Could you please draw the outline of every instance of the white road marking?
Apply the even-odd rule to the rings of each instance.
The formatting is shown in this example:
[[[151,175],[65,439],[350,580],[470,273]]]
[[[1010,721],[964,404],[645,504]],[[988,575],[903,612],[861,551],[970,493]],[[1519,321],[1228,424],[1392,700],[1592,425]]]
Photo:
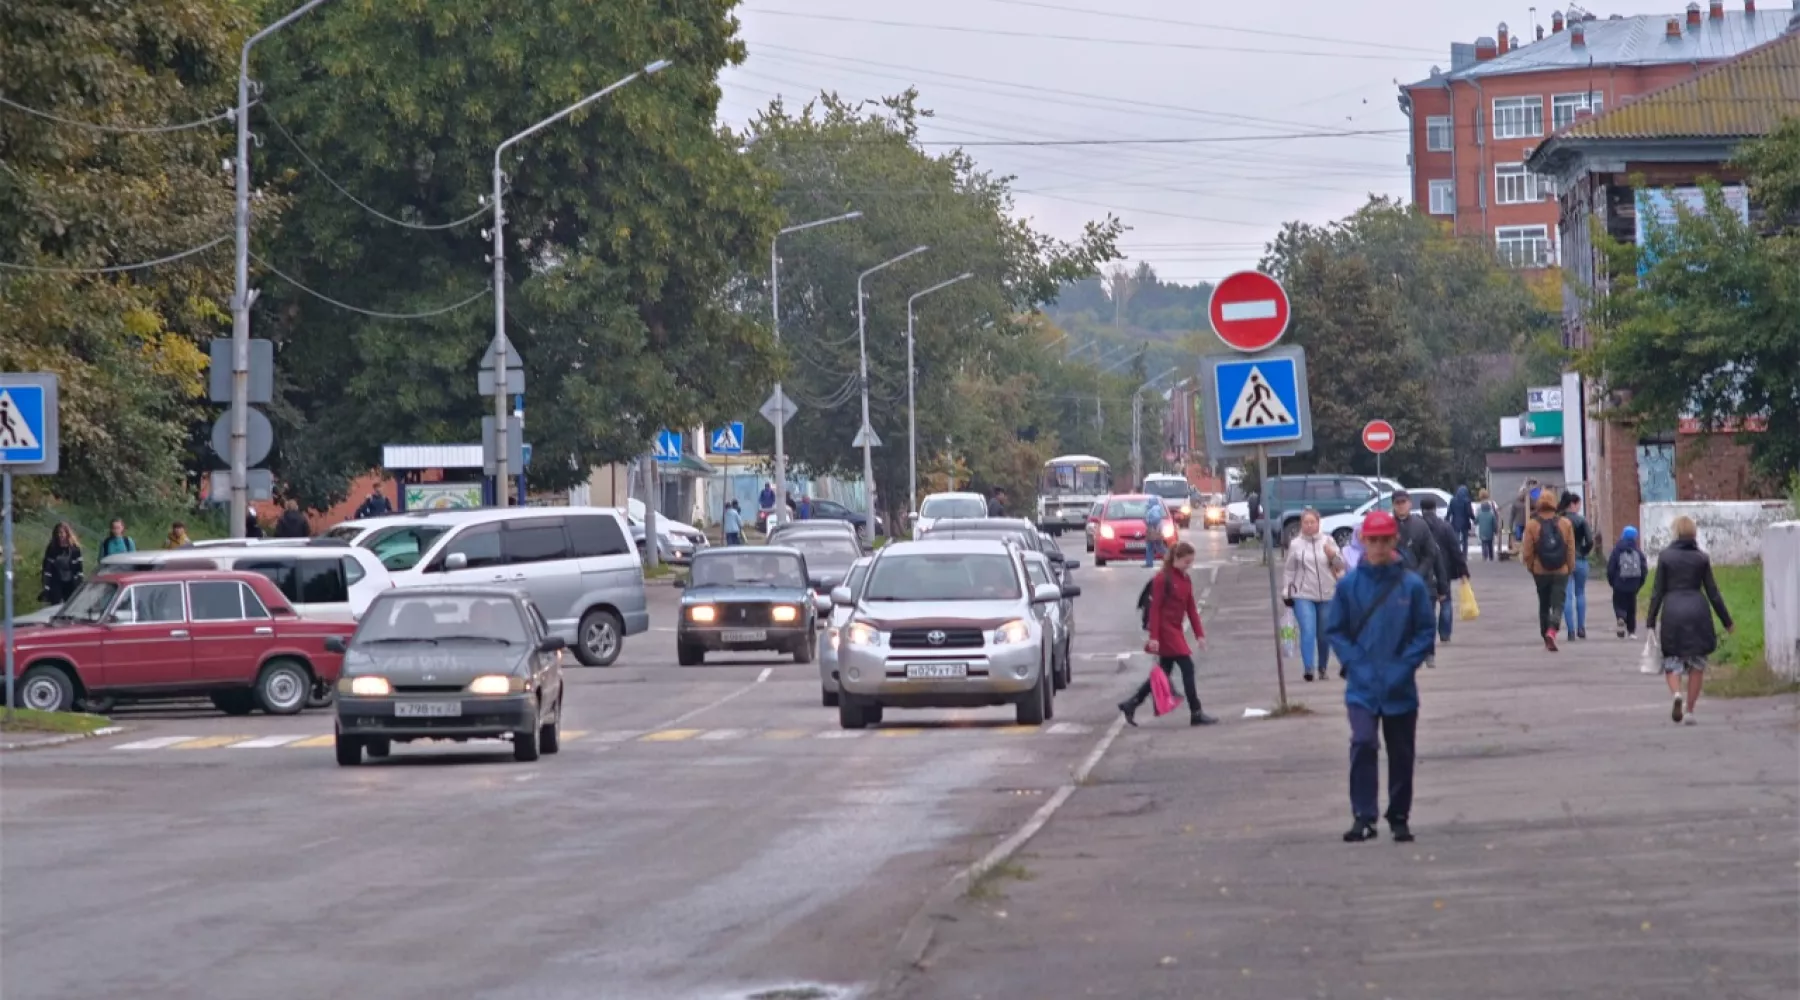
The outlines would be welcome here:
[[[1272,299],[1222,303],[1220,307],[1221,318],[1227,321],[1265,319],[1275,318],[1278,314],[1278,302]]]
[[[772,675],[773,669],[772,667],[765,667],[759,675],[755,683],[761,683],[767,680]]]
[[[827,730],[816,733],[814,738],[821,739],[850,739],[859,738],[867,735],[866,731],[836,729],[838,730]]]
[[[280,747],[309,737],[314,734],[287,734],[260,737],[232,744],[230,748],[235,749],[248,749]]]
[[[199,738],[191,735],[182,735],[152,738],[119,745],[112,749],[118,750],[150,750],[161,749]]]
[[[1085,724],[1064,722],[1053,724],[1045,731],[1050,734],[1061,735],[1071,735],[1084,734],[1092,731],[1092,727]]]
[[[741,739],[749,735],[750,731],[743,729],[720,729],[703,732],[696,739],[703,741],[721,741]]]

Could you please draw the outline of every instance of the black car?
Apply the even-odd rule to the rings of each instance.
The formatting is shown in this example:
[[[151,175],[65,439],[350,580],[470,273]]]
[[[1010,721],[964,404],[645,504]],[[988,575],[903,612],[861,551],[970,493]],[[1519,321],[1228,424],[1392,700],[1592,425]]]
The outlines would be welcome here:
[[[790,653],[797,664],[813,661],[818,616],[829,611],[829,600],[813,587],[805,556],[795,547],[763,545],[714,548],[695,554],[689,578],[675,582],[683,592],[677,631],[677,662],[684,667],[703,663],[707,652],[773,651]]]
[[[854,510],[840,503],[822,499],[812,499],[809,520],[844,521],[856,526],[860,531],[867,524],[867,516],[864,512]],[[875,535],[885,535],[885,523],[878,515],[875,520]]]

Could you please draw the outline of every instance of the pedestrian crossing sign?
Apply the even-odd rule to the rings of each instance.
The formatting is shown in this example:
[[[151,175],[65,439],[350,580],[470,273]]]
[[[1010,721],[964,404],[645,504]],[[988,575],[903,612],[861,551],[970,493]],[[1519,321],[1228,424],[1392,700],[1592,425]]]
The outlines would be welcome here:
[[[683,449],[682,433],[663,429],[658,432],[653,445],[652,453],[655,461],[666,464],[677,463],[681,460]]]
[[[1206,412],[1210,444],[1224,454],[1261,445],[1279,445],[1302,452],[1310,450],[1312,434],[1303,349],[1296,347],[1280,347],[1249,356],[1214,355],[1203,359],[1203,366],[1211,369],[1211,397]]]
[[[0,466],[30,466],[41,465],[49,460],[49,435],[46,426],[50,395],[42,385],[14,383],[0,380]]]
[[[709,451],[719,455],[738,455],[743,453],[744,426],[743,422],[731,422],[715,429],[711,436]]]

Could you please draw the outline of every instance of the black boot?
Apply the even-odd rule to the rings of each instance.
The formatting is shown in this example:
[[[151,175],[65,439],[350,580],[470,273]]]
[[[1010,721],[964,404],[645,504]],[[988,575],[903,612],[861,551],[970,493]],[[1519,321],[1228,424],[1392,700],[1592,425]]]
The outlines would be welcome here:
[[[1343,841],[1350,843],[1356,843],[1378,838],[1378,832],[1373,822],[1358,818],[1351,829],[1343,835]]]
[[[1415,838],[1411,832],[1407,819],[1390,817],[1388,820],[1393,838],[1397,842],[1412,842]]]
[[[1134,727],[1138,725],[1135,720],[1135,712],[1138,706],[1136,702],[1128,700],[1118,704],[1118,708],[1122,713],[1126,722],[1130,725]]]
[[[1202,711],[1193,713],[1190,717],[1190,726],[1199,726],[1216,724],[1218,720]]]

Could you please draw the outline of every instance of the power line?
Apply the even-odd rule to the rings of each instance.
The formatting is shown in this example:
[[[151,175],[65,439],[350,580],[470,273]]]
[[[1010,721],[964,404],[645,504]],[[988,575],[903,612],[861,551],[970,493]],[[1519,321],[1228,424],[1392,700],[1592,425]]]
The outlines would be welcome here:
[[[1407,134],[1405,129],[1383,129],[1379,130],[1348,130],[1344,131],[1230,136],[1103,139],[990,140],[979,140],[970,142],[942,141],[917,142],[921,146],[992,147],[1060,147],[1150,145],[1181,145],[1288,140],[1315,138],[1340,138],[1358,136]]]
[[[328,174],[300,145],[290,132],[265,107],[264,116],[269,122],[284,138],[290,146],[317,175],[346,198],[369,213],[386,222],[409,229],[425,231],[439,231],[457,228],[486,215],[491,211],[491,206],[485,206],[462,218],[442,224],[427,224],[411,222],[388,215],[361,200]]]
[[[100,132],[120,134],[158,134],[193,129],[221,121],[232,119],[235,114],[235,107],[203,119],[179,124],[159,126],[130,126],[108,125],[67,118],[20,103],[0,96],[0,105],[4,105],[34,116],[62,124]]]
[[[132,264],[93,268],[48,267],[0,262],[0,269],[4,269],[32,273],[61,274],[107,274],[127,272],[158,266],[198,254],[223,243],[232,238],[227,235],[198,246],[161,258]]]
[[[398,320],[426,319],[458,310],[491,293],[491,285],[457,302],[438,308],[412,313],[397,313],[368,309],[343,302],[315,290],[283,272],[256,254],[250,253],[251,257],[272,273],[297,289],[323,301],[342,309],[374,318]]]
[[[1030,0],[984,0],[989,3],[1049,10],[1155,24],[1182,26],[1215,31],[1233,32],[1259,36],[1336,44],[1348,44],[1425,55],[1436,55],[1436,50],[1378,42],[1274,31],[1219,24],[1213,24],[1087,8],[1073,7]]]

